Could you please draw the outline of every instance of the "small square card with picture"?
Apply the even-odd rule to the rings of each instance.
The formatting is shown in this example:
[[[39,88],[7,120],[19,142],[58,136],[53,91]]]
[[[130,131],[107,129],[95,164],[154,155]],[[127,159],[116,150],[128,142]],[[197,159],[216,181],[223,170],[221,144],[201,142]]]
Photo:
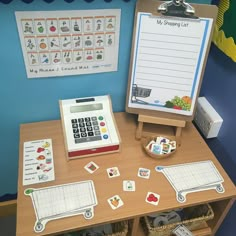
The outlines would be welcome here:
[[[160,136],[158,136],[155,140],[151,140],[147,145],[146,148],[154,154],[160,155],[165,154],[171,153],[171,152],[175,151],[176,147],[176,141],[167,139],[167,138]]]
[[[146,201],[148,203],[153,204],[151,205],[155,205],[157,206],[159,202],[160,198],[160,195],[156,193],[150,192],[148,192],[146,196],[145,202]]]
[[[139,168],[138,171],[138,177],[148,179],[150,178],[150,175],[151,171],[149,169],[145,168]]]
[[[126,191],[135,191],[135,181],[131,180],[124,180],[123,183],[123,190]]]
[[[93,173],[100,167],[95,163],[92,161],[90,162],[84,167],[88,172],[92,174]]]
[[[112,197],[107,200],[112,209],[114,210],[124,205],[123,201],[122,200],[119,196],[120,195],[116,195]]]
[[[112,178],[120,176],[120,173],[118,167],[112,167],[107,169],[107,173],[109,178]]]

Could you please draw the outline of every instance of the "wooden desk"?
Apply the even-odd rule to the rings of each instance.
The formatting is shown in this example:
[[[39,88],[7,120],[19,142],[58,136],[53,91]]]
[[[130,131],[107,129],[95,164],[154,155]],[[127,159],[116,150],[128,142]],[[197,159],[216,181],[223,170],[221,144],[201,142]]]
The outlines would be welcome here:
[[[130,233],[133,236],[145,235],[140,229],[139,222],[139,217],[151,213],[159,211],[160,212],[181,207],[186,207],[206,203],[211,203],[215,216],[204,228],[196,232],[196,235],[205,235],[214,234],[222,222],[225,216],[231,207],[236,196],[236,188],[222,167],[192,124],[190,123],[183,129],[182,138],[182,144],[173,157],[165,159],[157,160],[147,157],[143,150],[139,141],[135,140],[136,123],[137,117],[133,115],[125,113],[117,113],[115,114],[122,141],[122,149],[120,153],[116,153],[74,160],[67,162],[65,154],[61,125],[60,120],[26,124],[22,124],[20,128],[19,167],[17,208],[17,236],[40,235],[52,235],[84,228],[96,225],[120,221],[127,219],[133,220],[133,226]],[[48,222],[44,231],[40,234],[35,234],[33,228],[36,220],[31,198],[24,195],[24,191],[28,186],[22,186],[23,145],[24,141],[51,138],[53,145],[55,172],[56,181],[30,186],[38,188],[90,179],[94,181],[98,200],[98,204],[95,208],[94,216],[91,220],[87,220],[81,215],[54,220]],[[176,199],[175,192],[163,174],[158,173],[153,169],[158,165],[169,165],[199,161],[204,160],[212,160],[224,179],[223,185],[225,189],[225,193],[219,195],[215,190],[211,190],[188,194],[186,202],[182,204],[178,203]],[[124,202],[124,206],[112,211],[106,200],[116,194],[118,194]],[[158,206],[154,206],[145,202],[145,198],[148,191],[156,192],[160,194],[161,198]],[[127,179],[136,180],[136,192],[123,192],[122,182]],[[150,179],[144,179],[137,177],[138,168],[143,167],[151,169],[151,174]],[[119,177],[108,179],[106,169],[117,165],[121,174]],[[90,161],[94,161],[100,167],[94,174],[89,174],[83,167]]]

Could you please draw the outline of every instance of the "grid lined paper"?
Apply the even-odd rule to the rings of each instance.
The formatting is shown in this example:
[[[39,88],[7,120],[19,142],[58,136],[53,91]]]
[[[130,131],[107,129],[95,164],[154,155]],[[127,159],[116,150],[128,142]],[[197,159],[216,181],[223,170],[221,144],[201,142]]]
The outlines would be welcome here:
[[[36,225],[42,225],[39,231],[44,228],[47,221],[73,215],[79,214],[83,214],[87,211],[93,212],[93,206],[97,205],[97,201],[96,194],[94,186],[93,181],[89,180],[80,182],[54,186],[49,187],[45,188],[33,189],[29,189],[30,193],[26,194],[31,196],[37,220]],[[90,218],[94,215],[92,212],[91,215],[86,218]]]
[[[203,161],[201,162],[196,162],[184,164],[163,167],[161,166],[157,166],[156,169],[158,172],[162,172],[168,180],[176,192],[177,198],[178,201],[183,202],[186,200],[185,195],[190,192],[194,192],[206,190],[213,189],[222,194],[224,191],[222,184],[224,180],[216,168],[212,161]]]

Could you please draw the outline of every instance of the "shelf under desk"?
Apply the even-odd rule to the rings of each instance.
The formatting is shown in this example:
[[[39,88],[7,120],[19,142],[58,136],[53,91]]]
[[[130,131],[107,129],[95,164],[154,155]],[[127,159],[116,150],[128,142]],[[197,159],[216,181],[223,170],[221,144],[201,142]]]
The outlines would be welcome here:
[[[153,159],[147,156],[142,148],[140,141],[135,140],[136,125],[137,116],[125,113],[115,113],[115,116],[122,141],[122,145],[121,152],[67,161],[65,154],[64,143],[60,120],[22,124],[20,128],[19,161],[18,184],[17,213],[17,236],[46,235],[53,235],[108,223],[116,222],[128,219],[133,220],[133,228],[128,233],[133,236],[141,235],[139,229],[139,217],[156,212],[161,212],[182,207],[182,208],[205,203],[213,203],[213,209],[216,213],[214,219],[209,222],[205,230],[199,231],[199,235],[207,235],[211,232],[213,235],[220,225],[231,206],[236,196],[236,188],[226,173],[191,122],[183,129],[181,146],[173,156],[169,158],[158,160]],[[24,190],[29,187],[39,188],[93,179],[95,187],[98,201],[98,205],[94,208],[94,217],[88,221],[81,215],[54,220],[48,222],[44,231],[39,234],[34,233],[34,226],[36,219],[31,199],[24,195]],[[219,194],[214,190],[210,190],[187,194],[187,201],[184,203],[177,202],[175,192],[163,174],[155,172],[155,166],[160,165],[170,165],[200,161],[211,160],[214,164],[224,179],[223,185],[225,189],[225,193]],[[42,139],[52,138],[55,173],[55,181],[25,186],[22,185],[23,173],[23,142]],[[116,194],[120,196],[125,205],[113,211],[106,200]],[[146,193],[150,191],[155,192],[161,196],[158,206],[151,205],[145,202]],[[134,180],[136,183],[136,192],[124,192],[122,184],[124,180]],[[138,170],[141,166],[151,170],[151,174],[149,179],[142,179],[137,176]],[[106,169],[115,166],[119,168],[120,173],[119,177],[108,179]],[[93,161],[100,167],[97,171],[90,175],[83,167],[91,161]],[[208,234],[200,233],[204,231]]]

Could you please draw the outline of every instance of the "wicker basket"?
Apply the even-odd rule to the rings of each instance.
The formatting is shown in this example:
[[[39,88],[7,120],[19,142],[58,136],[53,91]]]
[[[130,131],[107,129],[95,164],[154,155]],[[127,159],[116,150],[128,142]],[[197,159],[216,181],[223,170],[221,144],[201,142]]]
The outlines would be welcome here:
[[[120,222],[113,223],[111,224],[112,230],[112,234],[106,234],[106,235],[107,236],[126,236],[128,232],[128,221],[122,221]],[[90,229],[86,230],[87,229],[70,233],[69,233],[62,235],[58,235],[61,236],[77,236],[92,235],[98,235],[95,233],[91,233]],[[105,234],[101,234],[104,235],[105,235]],[[92,229],[94,229],[93,227]]]
[[[178,146],[177,142],[176,142],[176,146],[175,150],[171,151],[170,153],[164,154],[156,154],[152,152],[147,147],[148,144],[152,141],[156,140],[156,137],[146,137],[141,140],[142,146],[146,153],[151,157],[155,159],[161,159],[169,157],[173,155],[177,150],[177,146]],[[175,139],[170,139],[167,137],[170,141],[176,141]]]
[[[113,233],[106,236],[126,236],[128,232],[128,221],[120,221],[122,222],[113,223],[112,226]]]
[[[195,207],[191,207],[183,209],[185,217],[184,218],[181,222],[178,222],[170,224],[157,227],[153,227],[152,223],[147,216],[141,218],[141,220],[142,226],[145,232],[145,235],[150,236],[169,236],[174,229],[175,228],[179,225],[183,225],[189,229],[190,231],[193,230],[197,229],[201,224],[209,220],[214,218],[214,213],[210,205],[208,204],[203,204],[205,205],[200,205]]]

